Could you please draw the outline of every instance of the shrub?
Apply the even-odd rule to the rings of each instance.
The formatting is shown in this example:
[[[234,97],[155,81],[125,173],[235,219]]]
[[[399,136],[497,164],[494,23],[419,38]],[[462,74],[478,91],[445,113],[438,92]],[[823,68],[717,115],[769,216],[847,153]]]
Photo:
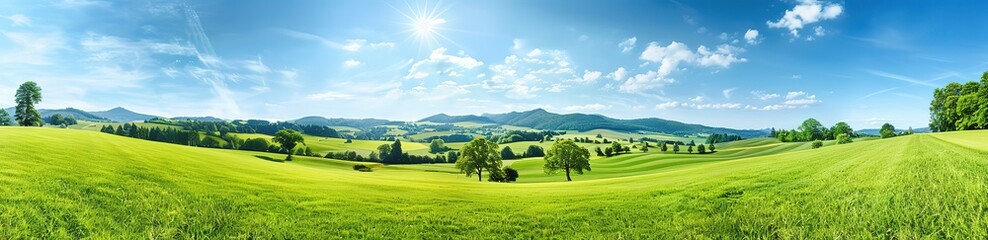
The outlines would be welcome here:
[[[820,140],[816,140],[812,142],[812,148],[814,149],[819,148],[823,146],[823,142]]]
[[[372,170],[371,168],[365,165],[361,164],[356,164],[358,165],[353,165],[353,170],[354,170],[362,172],[371,172]]]
[[[519,176],[518,171],[510,167],[505,167],[503,170],[504,174],[505,172],[505,176],[504,180],[507,182],[512,182],[516,181]]]
[[[851,137],[846,133],[840,133],[842,134],[838,134],[836,138],[837,142],[837,144],[844,144],[851,143],[852,141]]]

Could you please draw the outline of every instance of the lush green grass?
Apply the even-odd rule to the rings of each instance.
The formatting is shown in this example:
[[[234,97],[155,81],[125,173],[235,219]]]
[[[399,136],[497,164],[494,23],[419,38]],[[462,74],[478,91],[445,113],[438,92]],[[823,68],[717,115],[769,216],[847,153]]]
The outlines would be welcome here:
[[[189,147],[70,129],[0,127],[0,239],[29,238],[342,238],[592,238],[603,239],[638,238],[942,238],[982,239],[988,237],[988,156],[985,131],[938,134],[922,134],[809,149],[805,143],[756,144],[708,156],[689,155],[699,162],[660,168],[643,166],[662,162],[691,161],[657,154],[637,154],[594,160],[592,174],[575,177],[576,182],[515,183],[511,184],[479,182],[458,174],[441,173],[449,164],[439,164],[410,169],[405,166],[375,166],[373,173],[352,171],[350,162],[301,157],[295,162],[280,163],[264,160],[283,158],[277,154]],[[597,173],[620,168],[639,173],[596,179]],[[521,179],[538,180],[534,169],[526,167]],[[518,160],[511,165],[524,165],[526,160]],[[558,175],[545,179],[564,180]],[[428,166],[437,172],[421,171]]]

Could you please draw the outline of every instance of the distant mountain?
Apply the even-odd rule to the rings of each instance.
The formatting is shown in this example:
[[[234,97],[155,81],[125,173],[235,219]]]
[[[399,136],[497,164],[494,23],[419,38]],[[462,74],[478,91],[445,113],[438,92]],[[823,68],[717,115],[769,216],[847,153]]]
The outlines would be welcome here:
[[[880,135],[880,129],[862,129],[860,130],[854,131],[859,134],[876,135]],[[921,128],[914,128],[913,131],[915,133],[930,133],[931,131],[929,127],[923,127]],[[909,129],[896,129],[896,132],[905,132]]]
[[[405,122],[369,118],[365,119],[355,119],[333,118],[326,118],[318,116],[308,116],[295,120],[288,121],[296,124],[303,125],[330,126],[344,126],[357,128],[361,129],[384,125],[399,125]]]
[[[111,121],[107,119],[90,113],[79,109],[71,108],[64,109],[39,109],[38,111],[44,119],[57,113],[66,116],[71,115],[77,120],[81,120],[97,122],[106,122]],[[15,108],[9,108],[5,109],[12,118],[15,113]]]
[[[205,116],[207,117],[175,117],[169,118],[172,120],[183,121],[187,120],[205,122],[225,122],[226,120],[210,116]]]
[[[765,130],[741,130],[726,128],[712,127],[696,124],[691,124],[656,118],[651,118],[624,120],[611,118],[600,115],[580,114],[559,114],[547,112],[543,109],[537,109],[529,111],[498,114],[484,114],[480,116],[469,115],[465,116],[448,116],[444,114],[434,115],[421,121],[427,121],[443,123],[457,122],[466,119],[479,122],[488,122],[484,119],[497,124],[518,126],[549,130],[571,130],[584,131],[596,129],[606,129],[629,132],[634,131],[649,131],[680,135],[704,133],[736,134],[745,138],[762,137],[769,133]]]
[[[456,116],[452,116],[445,114],[439,114],[435,115],[419,120],[421,122],[448,123],[465,122],[490,123],[495,123],[495,121],[487,117],[481,116],[472,115]]]
[[[111,120],[117,122],[125,122],[142,121],[157,117],[152,115],[143,114],[134,112],[121,107],[117,107],[106,111],[102,111],[90,112],[94,115]]]

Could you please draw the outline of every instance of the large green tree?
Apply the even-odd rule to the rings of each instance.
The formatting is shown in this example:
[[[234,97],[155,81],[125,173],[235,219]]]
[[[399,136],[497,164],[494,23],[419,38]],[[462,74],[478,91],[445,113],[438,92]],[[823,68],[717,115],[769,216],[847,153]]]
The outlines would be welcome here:
[[[832,136],[828,138],[836,139],[838,135],[842,134],[846,134],[848,136],[853,136],[854,132],[852,128],[845,122],[838,122],[831,128],[829,132]]]
[[[483,138],[475,138],[466,144],[460,149],[460,153],[455,165],[460,171],[468,176],[477,175],[479,182],[483,180],[482,175],[485,170],[492,173],[501,171],[502,160],[498,150],[498,144]]]
[[[293,150],[297,145],[299,143],[305,144],[303,136],[298,132],[294,130],[288,129],[284,129],[275,133],[275,135],[272,141],[280,144],[283,149],[287,150],[287,154],[286,161],[292,161],[292,156]]]
[[[571,140],[563,140],[561,141],[557,141],[547,150],[545,158],[544,171],[548,174],[552,174],[561,170],[563,170],[566,174],[567,181],[572,181],[571,176],[571,172],[575,172],[582,175],[584,170],[590,171],[591,169],[589,160],[590,154],[586,148],[581,147]]]
[[[430,153],[440,153],[444,151],[445,151],[445,144],[444,140],[440,139],[436,139],[432,140],[429,146],[430,150]]]
[[[948,84],[943,88],[938,88],[934,90],[933,99],[930,106],[930,129],[935,132],[980,129],[988,129],[988,70],[982,76],[980,81],[971,81],[963,84],[954,82]]]
[[[35,109],[34,104],[40,103],[42,99],[41,89],[34,81],[28,81],[19,86],[15,94],[16,109],[15,112],[15,119],[20,126],[42,126],[42,119],[40,113]]]
[[[825,131],[825,128],[820,122],[813,118],[809,118],[800,125],[798,129],[800,133],[801,140],[806,141],[810,141],[814,140],[823,139],[823,135]]]
[[[4,109],[0,108],[0,126],[8,126],[12,124],[14,124],[13,123],[8,112]]]
[[[886,124],[883,124],[880,130],[880,134],[882,138],[887,138],[896,136],[895,135],[895,127],[889,123],[884,123]]]

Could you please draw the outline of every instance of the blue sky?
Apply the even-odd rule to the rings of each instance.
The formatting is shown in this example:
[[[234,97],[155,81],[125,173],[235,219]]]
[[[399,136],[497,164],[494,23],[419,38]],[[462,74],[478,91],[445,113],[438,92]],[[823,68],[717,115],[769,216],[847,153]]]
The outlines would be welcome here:
[[[845,120],[856,128],[874,128],[888,121],[899,127],[926,127],[932,90],[951,81],[972,81],[988,68],[987,30],[988,16],[979,13],[988,3],[976,2],[941,3],[860,1],[848,2],[808,1],[371,1],[123,1],[68,0],[62,1],[3,1],[0,6],[0,97],[0,106],[12,106],[14,89],[25,80],[37,81],[44,90],[43,108],[75,107],[87,110],[103,110],[119,106],[140,112],[169,116],[215,116],[225,118],[291,119],[311,115],[334,117],[414,120],[437,113],[460,114],[496,113],[541,108],[558,113],[597,113],[619,118],[657,117],[687,122],[738,128],[794,127],[805,118],[815,117],[826,125]]]

